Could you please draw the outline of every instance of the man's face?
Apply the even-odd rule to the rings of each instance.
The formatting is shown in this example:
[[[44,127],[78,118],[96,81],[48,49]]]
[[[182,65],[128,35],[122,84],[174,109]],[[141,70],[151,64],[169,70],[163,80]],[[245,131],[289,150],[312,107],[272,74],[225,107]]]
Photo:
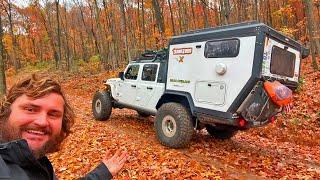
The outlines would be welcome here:
[[[43,97],[37,99],[33,99],[25,95],[20,96],[12,103],[11,108],[11,112],[9,117],[6,123],[6,129],[11,131],[11,135],[12,134],[19,137],[9,137],[11,140],[20,138],[25,139],[28,143],[30,149],[37,154],[37,152],[42,152],[39,154],[43,155],[46,151],[50,151],[58,140],[61,134],[62,122],[64,110],[64,101],[61,95],[55,93],[51,93]],[[4,136],[8,135],[9,131]]]

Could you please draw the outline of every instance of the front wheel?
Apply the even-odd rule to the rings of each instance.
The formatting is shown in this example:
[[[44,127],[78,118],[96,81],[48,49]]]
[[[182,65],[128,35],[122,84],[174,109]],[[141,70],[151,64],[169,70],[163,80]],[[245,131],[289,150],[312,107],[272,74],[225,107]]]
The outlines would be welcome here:
[[[158,110],[155,120],[155,127],[157,138],[159,139],[160,143],[166,146],[174,148],[180,148],[185,147],[189,144],[193,134],[193,125],[191,116],[189,112],[183,105],[176,103],[166,103],[161,106]]]
[[[231,127],[223,127],[223,128],[218,126],[206,125],[206,129],[211,136],[218,139],[229,139],[234,136],[237,132],[238,131],[234,129],[234,128],[230,126]]]
[[[112,101],[111,97],[110,92],[105,91],[101,92],[99,91],[95,93],[95,94],[92,101],[92,110],[94,118],[101,121],[108,120],[111,114],[112,108]]]

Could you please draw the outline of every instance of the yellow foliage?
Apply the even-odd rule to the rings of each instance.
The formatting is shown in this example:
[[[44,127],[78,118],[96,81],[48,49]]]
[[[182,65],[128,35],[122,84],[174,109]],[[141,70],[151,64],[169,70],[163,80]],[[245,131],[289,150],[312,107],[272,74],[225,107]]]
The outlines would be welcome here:
[[[113,38],[112,35],[108,35],[106,40],[109,42],[111,42]]]
[[[11,36],[7,34],[4,34],[3,37],[3,41],[5,50],[9,53],[11,53],[13,50],[13,44]]]
[[[280,31],[284,34],[292,38],[294,37],[294,33],[298,30],[292,28],[284,27],[280,28]]]
[[[147,9],[151,9],[152,7],[152,0],[146,0],[144,3],[144,8]]]

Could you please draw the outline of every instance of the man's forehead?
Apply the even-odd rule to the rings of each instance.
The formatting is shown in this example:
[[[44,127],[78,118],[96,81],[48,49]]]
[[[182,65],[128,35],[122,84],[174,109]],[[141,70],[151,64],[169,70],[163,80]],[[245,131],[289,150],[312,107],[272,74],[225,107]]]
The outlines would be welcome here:
[[[50,93],[43,96],[35,98],[33,97],[28,96],[24,94],[16,99],[16,100],[19,104],[24,104],[24,103],[28,104],[29,103],[35,105],[39,104],[40,105],[55,105],[57,106],[62,105],[62,107],[65,103],[64,99],[63,99],[62,95],[55,93]]]
[[[64,102],[62,95],[59,94],[54,92],[50,92],[52,93],[48,93],[38,97],[35,97],[29,96],[25,94],[21,95],[24,96],[29,100],[46,99],[51,96],[54,96],[56,98],[60,97]]]

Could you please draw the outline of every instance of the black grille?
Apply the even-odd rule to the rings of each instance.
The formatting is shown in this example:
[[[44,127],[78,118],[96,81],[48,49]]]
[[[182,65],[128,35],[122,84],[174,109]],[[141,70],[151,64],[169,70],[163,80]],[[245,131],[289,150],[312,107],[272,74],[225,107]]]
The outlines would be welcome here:
[[[294,76],[295,62],[296,56],[294,53],[290,52],[285,49],[280,48],[276,46],[273,46],[272,50],[271,59],[271,68],[270,70],[272,74],[282,75],[283,76],[292,77]]]

